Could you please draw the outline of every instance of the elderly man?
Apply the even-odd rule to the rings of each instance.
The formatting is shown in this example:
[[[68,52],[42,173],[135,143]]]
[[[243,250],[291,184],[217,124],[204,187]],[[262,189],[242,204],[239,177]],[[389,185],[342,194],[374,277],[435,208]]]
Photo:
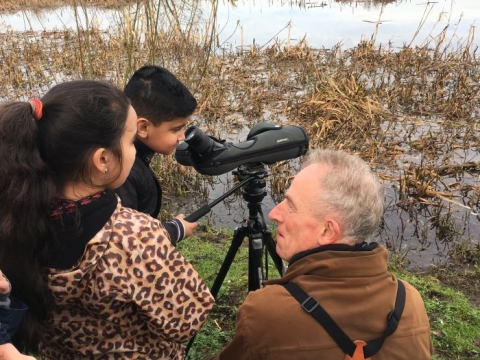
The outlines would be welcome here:
[[[290,265],[282,279],[265,281],[265,287],[250,293],[239,309],[234,338],[215,358],[220,359],[271,359],[280,360],[305,359],[326,360],[363,359],[371,356],[372,360],[402,359],[415,360],[431,359],[432,351],[429,322],[423,301],[417,290],[405,281],[399,282],[387,269],[388,254],[386,248],[370,240],[382,217],[384,199],[382,187],[366,163],[358,157],[342,151],[317,150],[310,153],[304,167],[295,177],[283,201],[272,210],[269,217],[277,223],[276,252]],[[289,290],[292,286],[301,288],[297,299]]]

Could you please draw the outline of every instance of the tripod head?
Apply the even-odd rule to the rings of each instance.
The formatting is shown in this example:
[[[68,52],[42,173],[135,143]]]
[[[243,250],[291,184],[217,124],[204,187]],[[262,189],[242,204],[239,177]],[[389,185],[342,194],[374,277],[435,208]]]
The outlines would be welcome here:
[[[231,172],[238,177],[239,183],[211,203],[204,205],[186,217],[185,220],[191,222],[196,221],[200,218],[208,213],[211,209],[214,206],[232,194],[241,187],[243,187],[243,196],[247,203],[251,214],[257,212],[253,209],[259,209],[261,203],[266,194],[266,184],[265,179],[268,175],[264,165],[261,163],[254,163],[242,165],[236,171]]]
[[[243,188],[243,196],[244,200],[248,203],[253,203],[258,204],[262,202],[267,193],[266,190],[266,183],[265,179],[267,178],[268,174],[265,167],[262,163],[255,163],[249,164],[242,165],[235,171],[232,173],[237,176],[240,182],[250,179]]]

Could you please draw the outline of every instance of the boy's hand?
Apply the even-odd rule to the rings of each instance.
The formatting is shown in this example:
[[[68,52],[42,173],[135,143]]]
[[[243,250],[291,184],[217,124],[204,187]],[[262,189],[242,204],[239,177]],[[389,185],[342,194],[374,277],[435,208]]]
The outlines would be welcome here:
[[[190,237],[193,233],[196,228],[197,228],[198,224],[198,222],[186,222],[188,221],[184,220],[185,216],[184,214],[180,214],[175,217],[181,221],[183,226],[184,226],[185,234],[184,238]]]
[[[35,360],[35,358],[34,357],[21,354],[11,343],[7,343],[3,345],[0,345],[0,360]]]
[[[10,285],[8,281],[4,278],[3,274],[0,269],[0,294],[6,294],[10,292]]]

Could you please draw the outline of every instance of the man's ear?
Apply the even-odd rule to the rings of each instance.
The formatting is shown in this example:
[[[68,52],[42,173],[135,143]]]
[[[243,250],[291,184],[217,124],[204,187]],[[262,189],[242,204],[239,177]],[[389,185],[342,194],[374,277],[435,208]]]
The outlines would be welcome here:
[[[104,148],[98,148],[93,154],[92,158],[93,168],[99,172],[103,174],[104,174],[108,172],[108,164],[110,163],[112,155],[111,152]]]
[[[142,139],[146,139],[148,137],[149,131],[149,127],[152,126],[151,122],[145,118],[139,117],[137,120],[137,137]]]
[[[325,245],[337,243],[340,240],[341,236],[341,232],[340,227],[338,223],[335,219],[331,218],[326,218],[328,219],[324,220],[324,225],[321,230],[319,242],[320,245]]]

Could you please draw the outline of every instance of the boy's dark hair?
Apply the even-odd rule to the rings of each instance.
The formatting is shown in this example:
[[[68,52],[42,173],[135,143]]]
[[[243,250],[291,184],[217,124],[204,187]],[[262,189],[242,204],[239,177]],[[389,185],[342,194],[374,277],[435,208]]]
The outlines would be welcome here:
[[[197,103],[194,97],[184,84],[175,77],[171,72],[164,68],[152,65],[146,65],[135,71],[125,87],[124,92],[131,101],[131,103],[139,117],[144,117],[155,125],[159,125],[163,122],[170,121],[180,117],[189,117],[195,110]]]

